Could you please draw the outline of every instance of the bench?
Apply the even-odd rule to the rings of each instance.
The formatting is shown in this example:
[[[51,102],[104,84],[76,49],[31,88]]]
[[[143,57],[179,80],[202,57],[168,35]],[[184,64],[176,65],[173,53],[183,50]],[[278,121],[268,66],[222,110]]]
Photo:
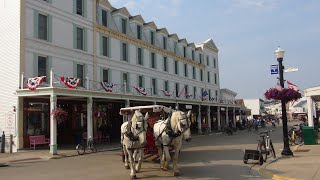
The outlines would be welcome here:
[[[29,136],[30,145],[30,149],[31,149],[33,144],[33,148],[35,151],[35,146],[38,145],[48,144],[49,146],[50,141],[49,143],[50,139],[46,138],[45,139],[45,135],[39,135],[35,136]]]

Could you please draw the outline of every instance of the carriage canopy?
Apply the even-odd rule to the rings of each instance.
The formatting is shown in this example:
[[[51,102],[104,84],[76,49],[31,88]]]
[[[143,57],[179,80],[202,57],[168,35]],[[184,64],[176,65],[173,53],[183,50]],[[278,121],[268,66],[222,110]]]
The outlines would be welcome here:
[[[136,110],[138,110],[142,112],[142,113],[151,112],[161,112],[170,113],[172,109],[161,105],[150,105],[146,106],[139,106],[123,108],[120,109],[120,115],[125,115],[130,114]]]

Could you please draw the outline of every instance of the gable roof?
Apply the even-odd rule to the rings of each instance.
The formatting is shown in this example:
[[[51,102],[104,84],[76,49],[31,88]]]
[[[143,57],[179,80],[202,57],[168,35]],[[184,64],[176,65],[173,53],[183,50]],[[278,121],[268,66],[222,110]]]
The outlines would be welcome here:
[[[100,4],[104,6],[113,10],[112,8],[113,8],[109,1],[107,0],[98,0],[99,4]]]
[[[166,28],[160,28],[162,29],[157,29],[156,32],[161,33],[167,35],[169,34]]]
[[[117,14],[118,13],[123,15],[129,17],[131,16],[128,10],[126,9],[128,8],[123,7],[122,8],[113,10],[112,13],[113,14]]]
[[[212,49],[216,51],[219,51],[217,47],[213,41],[212,39],[208,39],[208,40],[204,42],[204,47],[207,47]]]
[[[178,41],[179,39],[178,35],[175,33],[173,34],[168,35],[169,38],[172,38]]]
[[[129,19],[131,20],[135,20],[143,24],[145,23],[145,22],[141,15],[137,15],[135,16],[130,16]]]
[[[188,43],[186,39],[185,38],[183,39],[178,40],[178,42],[183,44],[188,45]]]
[[[146,27],[152,28],[152,29],[156,30],[157,28],[156,23],[155,25],[154,21],[152,21],[150,22],[142,24]]]
[[[196,47],[194,43],[190,43],[186,46],[194,48],[195,50]]]

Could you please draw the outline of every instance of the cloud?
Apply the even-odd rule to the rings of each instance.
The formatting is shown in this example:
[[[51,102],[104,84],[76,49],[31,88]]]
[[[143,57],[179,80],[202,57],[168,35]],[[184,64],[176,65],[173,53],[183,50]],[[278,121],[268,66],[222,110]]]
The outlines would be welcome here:
[[[230,14],[239,9],[248,9],[252,11],[259,11],[257,12],[265,11],[269,11],[278,8],[280,5],[280,1],[278,0],[227,0],[227,3],[232,5],[226,10],[227,14]]]

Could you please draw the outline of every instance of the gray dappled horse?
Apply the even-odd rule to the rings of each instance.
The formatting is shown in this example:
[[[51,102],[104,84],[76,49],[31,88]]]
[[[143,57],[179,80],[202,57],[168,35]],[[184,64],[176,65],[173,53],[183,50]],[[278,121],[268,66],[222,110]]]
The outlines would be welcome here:
[[[125,166],[128,170],[130,165],[131,172],[130,175],[132,179],[136,179],[136,172],[140,172],[141,166],[143,159],[143,149],[146,143],[146,131],[148,126],[147,121],[147,120],[149,116],[147,112],[144,118],[143,114],[140,111],[136,110],[131,120],[127,122],[124,122],[121,126],[121,142],[122,144],[125,157]],[[139,155],[135,156],[133,155],[135,150],[136,150]],[[139,157],[139,159],[137,160],[135,157]],[[138,161],[136,165],[135,161]]]
[[[181,175],[177,165],[180,151],[181,149],[183,139],[188,142],[191,141],[191,134],[190,130],[191,120],[190,122],[191,110],[187,114],[181,111],[174,111],[168,119],[162,121],[158,121],[154,126],[154,134],[156,142],[156,146],[158,147],[158,151],[160,160],[160,168],[165,171],[167,171],[169,166],[169,162],[171,161],[171,156],[169,151],[170,147],[173,147],[175,151],[173,158],[173,170],[174,176]]]

